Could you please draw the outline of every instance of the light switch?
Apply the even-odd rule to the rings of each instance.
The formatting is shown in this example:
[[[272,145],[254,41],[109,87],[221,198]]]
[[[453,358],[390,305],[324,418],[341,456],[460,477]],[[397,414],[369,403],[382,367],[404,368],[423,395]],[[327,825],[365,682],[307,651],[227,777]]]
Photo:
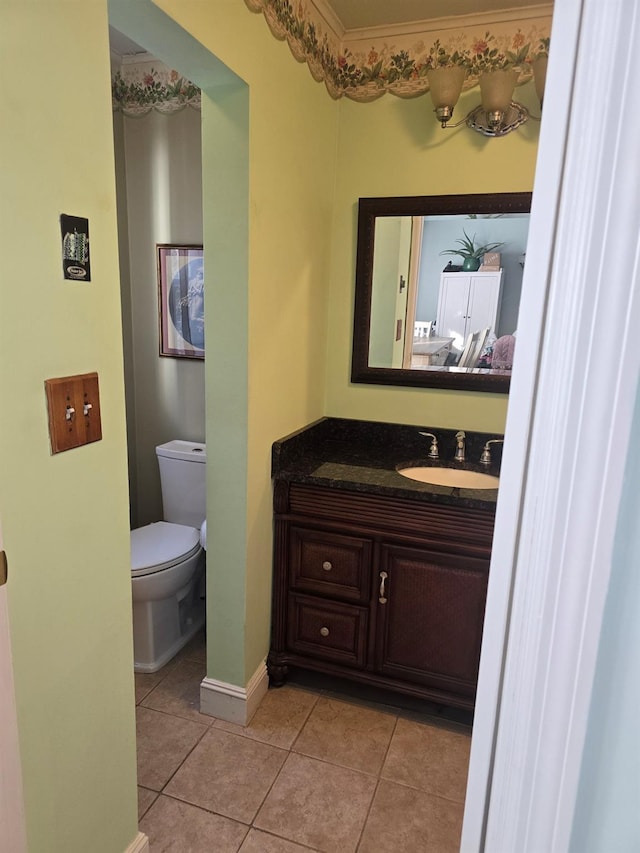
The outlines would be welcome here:
[[[98,376],[97,372],[83,375],[50,379],[45,381],[45,387],[48,405],[49,428],[52,454],[57,453],[102,439],[101,427]]]
[[[84,432],[84,443],[88,443],[101,440],[102,436],[101,428],[100,405],[98,379],[97,372],[80,377],[82,393],[78,418],[78,430]]]

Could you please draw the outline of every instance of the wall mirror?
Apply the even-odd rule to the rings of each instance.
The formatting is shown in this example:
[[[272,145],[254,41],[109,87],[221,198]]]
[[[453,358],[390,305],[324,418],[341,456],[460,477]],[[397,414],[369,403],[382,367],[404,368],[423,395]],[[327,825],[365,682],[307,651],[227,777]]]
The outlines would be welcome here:
[[[351,381],[355,382],[507,393],[509,387],[526,250],[531,193],[504,193],[359,199],[358,212],[356,280]],[[476,264],[450,251],[462,249],[467,238],[473,242],[473,249],[496,246],[491,256],[482,251],[479,270],[468,269]]]

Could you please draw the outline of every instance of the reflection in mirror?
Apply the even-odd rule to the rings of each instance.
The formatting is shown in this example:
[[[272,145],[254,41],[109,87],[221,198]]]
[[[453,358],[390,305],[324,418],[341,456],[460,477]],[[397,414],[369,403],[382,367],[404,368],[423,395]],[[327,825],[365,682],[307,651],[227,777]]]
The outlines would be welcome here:
[[[530,193],[398,198],[360,199],[352,373],[352,381],[498,391],[507,391],[513,358],[529,219]]]

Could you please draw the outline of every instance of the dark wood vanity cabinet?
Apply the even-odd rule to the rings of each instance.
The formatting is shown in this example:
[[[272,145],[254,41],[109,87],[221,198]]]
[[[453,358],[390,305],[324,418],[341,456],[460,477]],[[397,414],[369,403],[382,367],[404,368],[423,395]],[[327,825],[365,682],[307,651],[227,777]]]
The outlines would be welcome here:
[[[485,604],[488,569],[488,561],[433,553],[426,550],[384,543],[381,547],[381,570],[387,573],[386,604],[379,609],[376,655],[379,671],[389,677],[422,685],[442,691],[474,697],[475,692]]]
[[[272,644],[267,666],[273,684],[284,683],[289,666],[310,669],[464,708],[473,708],[477,677],[494,518],[493,511],[441,504],[277,480],[274,493],[275,524]]]

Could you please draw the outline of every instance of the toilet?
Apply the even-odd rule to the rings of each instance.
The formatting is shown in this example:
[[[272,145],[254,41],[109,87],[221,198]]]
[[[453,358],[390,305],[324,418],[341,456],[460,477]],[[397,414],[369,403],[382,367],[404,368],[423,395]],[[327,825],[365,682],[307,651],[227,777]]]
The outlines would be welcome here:
[[[163,508],[163,520],[131,531],[131,559],[134,649],[134,671],[144,673],[155,672],[173,658],[205,623],[204,579],[206,530],[206,448],[204,444],[175,440],[155,447],[160,473]]]

